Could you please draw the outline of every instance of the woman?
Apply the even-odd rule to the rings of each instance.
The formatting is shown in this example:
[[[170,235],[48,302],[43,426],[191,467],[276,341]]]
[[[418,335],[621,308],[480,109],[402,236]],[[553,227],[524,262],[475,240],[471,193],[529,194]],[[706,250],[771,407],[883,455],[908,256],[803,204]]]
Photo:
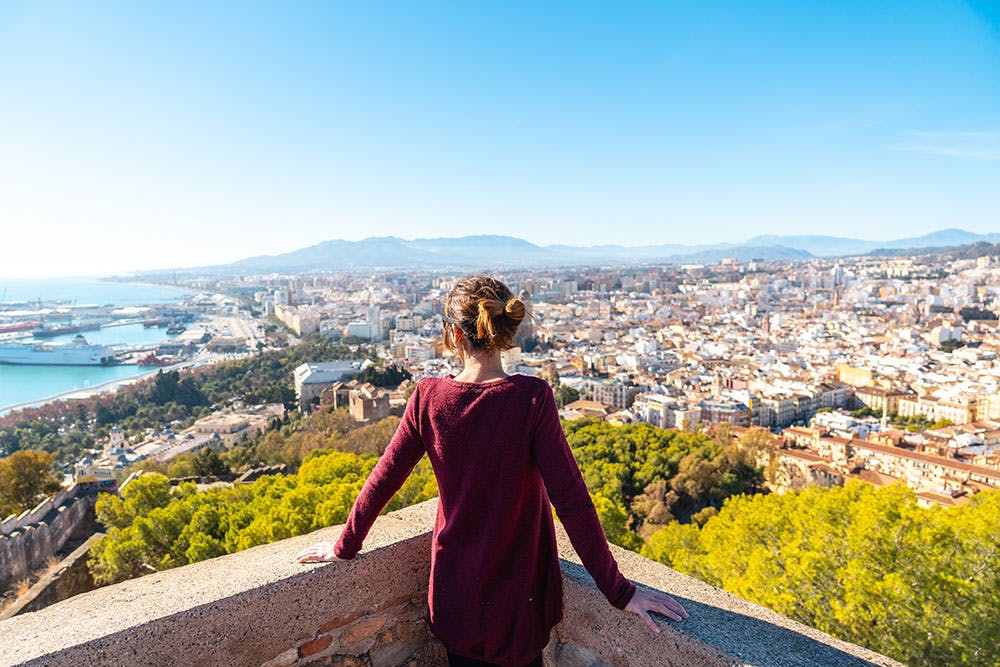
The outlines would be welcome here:
[[[500,351],[509,349],[526,308],[502,282],[483,275],[460,279],[445,301],[445,344],[463,358],[464,368],[457,377],[429,378],[420,382],[389,445],[360,492],[337,544],[319,543],[299,552],[300,563],[345,560],[355,557],[371,525],[423,455],[427,453],[439,485],[439,503],[432,541],[431,574],[428,596],[431,630],[445,644],[451,665],[542,665],[541,652],[562,615],[561,575],[549,502],[553,505],[585,567],[612,605],[643,617],[654,633],[660,631],[648,612],[655,611],[677,621],[688,615],[671,596],[638,588],[622,576],[608,546],[586,487],[563,433],[551,388],[541,379],[503,372]]]

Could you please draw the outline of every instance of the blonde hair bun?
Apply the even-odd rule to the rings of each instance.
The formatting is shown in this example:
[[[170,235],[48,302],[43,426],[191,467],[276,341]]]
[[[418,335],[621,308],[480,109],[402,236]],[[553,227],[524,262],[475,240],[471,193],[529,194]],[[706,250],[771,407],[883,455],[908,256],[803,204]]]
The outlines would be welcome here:
[[[492,320],[504,312],[504,306],[500,300],[488,298],[480,298],[477,303],[478,313],[476,324],[478,338],[485,341],[491,341],[495,336],[495,328]]]
[[[511,349],[518,326],[526,314],[526,307],[503,282],[493,277],[484,275],[474,275],[460,278],[445,299],[445,315],[453,320],[453,327],[461,332],[464,340],[472,349],[492,351]],[[444,342],[449,349],[456,350],[453,337],[446,328]]]
[[[525,317],[526,311],[524,303],[518,298],[509,298],[504,307],[504,310],[511,319],[519,323]]]

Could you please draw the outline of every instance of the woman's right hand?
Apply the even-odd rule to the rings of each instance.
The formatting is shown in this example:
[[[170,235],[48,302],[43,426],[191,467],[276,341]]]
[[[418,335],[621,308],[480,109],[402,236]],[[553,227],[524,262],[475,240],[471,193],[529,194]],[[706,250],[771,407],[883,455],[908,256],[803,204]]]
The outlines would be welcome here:
[[[624,610],[642,617],[652,631],[659,634],[660,630],[656,623],[649,614],[650,610],[659,613],[673,620],[678,621],[688,618],[688,614],[680,604],[672,597],[660,592],[638,587]]]
[[[299,563],[324,562],[335,562],[347,560],[337,556],[334,550],[335,542],[319,542],[308,547],[297,554],[296,559]]]

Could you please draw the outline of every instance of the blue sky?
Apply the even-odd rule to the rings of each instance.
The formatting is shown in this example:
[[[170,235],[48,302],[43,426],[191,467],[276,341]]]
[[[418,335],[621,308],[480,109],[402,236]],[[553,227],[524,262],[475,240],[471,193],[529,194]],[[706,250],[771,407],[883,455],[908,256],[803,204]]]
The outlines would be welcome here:
[[[458,236],[479,233],[511,234],[542,244],[738,242],[759,234],[817,233],[889,240],[955,226],[977,232],[1000,232],[1000,4],[957,2],[484,3],[0,2],[0,275],[55,275],[218,263],[256,254],[281,252],[333,238]]]

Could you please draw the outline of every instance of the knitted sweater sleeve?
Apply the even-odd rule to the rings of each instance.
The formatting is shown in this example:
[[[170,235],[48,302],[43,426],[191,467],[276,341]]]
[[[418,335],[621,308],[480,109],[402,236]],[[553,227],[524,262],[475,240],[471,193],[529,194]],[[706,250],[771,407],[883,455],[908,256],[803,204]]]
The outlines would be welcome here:
[[[541,473],[547,494],[577,553],[598,587],[613,606],[623,609],[631,599],[636,587],[621,574],[609,547],[588,490],[564,435],[551,389],[545,386],[537,399],[535,423],[532,438],[532,453]]]
[[[419,385],[408,401],[404,414],[389,444],[363,486],[352,508],[347,521],[335,548],[335,554],[340,558],[351,559],[360,551],[362,544],[372,525],[392,497],[402,486],[425,451],[424,446],[418,431]]]

